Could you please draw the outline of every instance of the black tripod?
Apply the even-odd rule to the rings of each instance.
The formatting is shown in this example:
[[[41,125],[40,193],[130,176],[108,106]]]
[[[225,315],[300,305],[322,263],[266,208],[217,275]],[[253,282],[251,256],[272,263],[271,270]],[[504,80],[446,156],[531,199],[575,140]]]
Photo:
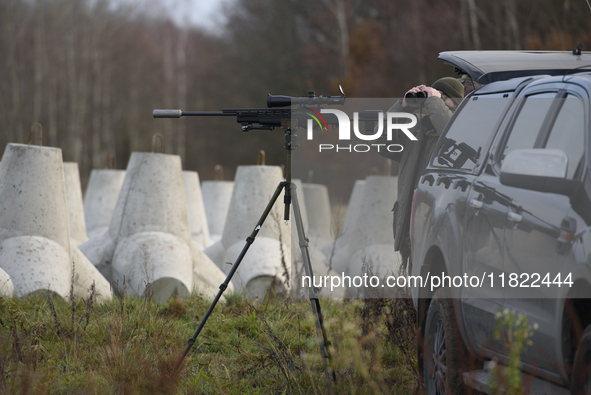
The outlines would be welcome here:
[[[285,131],[285,142],[284,147],[287,151],[287,160],[285,170],[286,180],[279,184],[251,234],[246,240],[245,245],[226,278],[219,288],[220,289],[192,337],[188,340],[188,344],[175,368],[176,373],[182,363],[208,319],[239,266],[250,246],[254,242],[257,235],[267,217],[283,189],[285,189],[284,204],[285,204],[284,219],[289,221],[290,205],[293,204],[298,237],[303,259],[303,263],[306,275],[313,279],[313,275],[308,248],[308,240],[305,236],[295,184],[291,180],[292,151],[298,147],[296,140],[298,136],[292,130],[291,121],[287,119],[282,121],[282,127]],[[331,384],[327,361],[330,357],[327,335],[324,326],[323,318],[316,288],[308,287],[309,297],[314,315],[317,333],[320,343],[320,349],[329,393],[331,393]]]

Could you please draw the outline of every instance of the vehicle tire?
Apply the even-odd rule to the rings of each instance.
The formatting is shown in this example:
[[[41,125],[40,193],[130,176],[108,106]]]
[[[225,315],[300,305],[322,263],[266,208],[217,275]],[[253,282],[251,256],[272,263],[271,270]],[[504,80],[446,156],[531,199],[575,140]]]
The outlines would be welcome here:
[[[591,326],[588,326],[583,333],[579,342],[575,353],[571,379],[571,394],[576,395],[591,394]]]
[[[425,388],[425,393],[429,395],[458,394],[464,394],[463,373],[468,360],[468,353],[459,332],[454,311],[454,299],[450,298],[450,289],[442,288],[435,292],[427,311],[424,333],[423,356],[423,377]],[[456,304],[459,299],[455,299]]]

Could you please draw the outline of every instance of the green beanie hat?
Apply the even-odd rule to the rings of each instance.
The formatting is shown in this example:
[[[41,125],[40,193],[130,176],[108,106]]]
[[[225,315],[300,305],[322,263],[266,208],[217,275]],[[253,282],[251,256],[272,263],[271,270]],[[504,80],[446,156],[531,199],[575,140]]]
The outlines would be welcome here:
[[[464,86],[457,79],[450,77],[445,77],[438,80],[432,84],[432,88],[436,89],[443,92],[448,96],[453,99],[460,99],[458,100],[454,100],[456,103],[460,101],[464,98]]]

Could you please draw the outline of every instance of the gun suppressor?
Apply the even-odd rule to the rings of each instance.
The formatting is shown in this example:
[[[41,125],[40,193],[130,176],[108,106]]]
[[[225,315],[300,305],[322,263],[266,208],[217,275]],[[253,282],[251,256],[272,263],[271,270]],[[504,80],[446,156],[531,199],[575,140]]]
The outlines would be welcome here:
[[[157,109],[153,110],[153,118],[180,118],[182,115],[182,110],[178,109],[165,109],[167,110],[160,109]]]

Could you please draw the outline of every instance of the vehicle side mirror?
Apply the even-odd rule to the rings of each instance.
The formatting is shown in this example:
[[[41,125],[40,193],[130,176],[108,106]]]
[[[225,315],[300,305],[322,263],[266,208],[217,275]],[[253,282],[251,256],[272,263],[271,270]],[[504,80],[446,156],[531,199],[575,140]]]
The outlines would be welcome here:
[[[567,156],[563,151],[556,149],[519,149],[510,152],[504,159],[501,169],[500,181],[504,185],[525,189],[543,192],[555,193],[570,196],[573,192],[578,181],[566,179],[568,160]]]

